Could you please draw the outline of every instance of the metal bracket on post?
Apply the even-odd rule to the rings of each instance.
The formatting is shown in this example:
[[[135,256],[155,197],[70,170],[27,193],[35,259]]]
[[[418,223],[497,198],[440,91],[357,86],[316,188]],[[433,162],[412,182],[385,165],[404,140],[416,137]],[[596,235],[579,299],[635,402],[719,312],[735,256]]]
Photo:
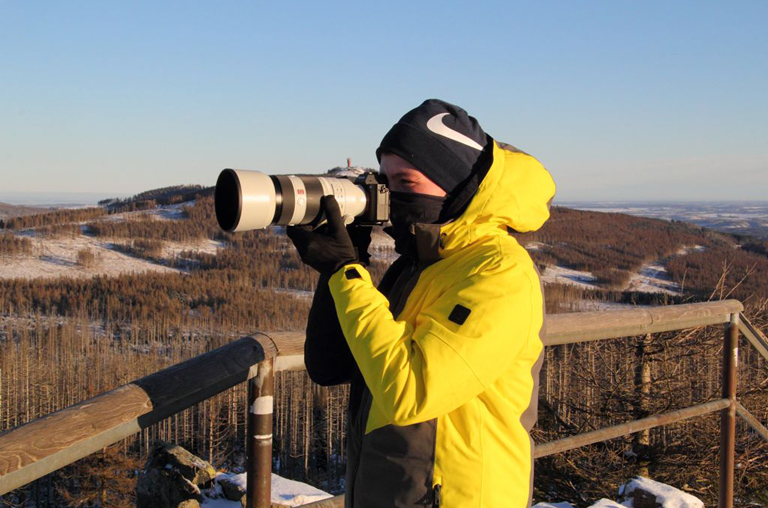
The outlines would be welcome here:
[[[258,363],[258,375],[248,380],[248,417],[246,450],[247,460],[246,508],[271,508],[271,482],[274,402],[274,383],[273,360],[269,359]]]
[[[738,352],[739,314],[733,313],[729,324],[725,326],[723,357],[723,387],[722,396],[730,401],[730,405],[721,411],[720,473],[718,508],[733,508],[734,480],[735,450],[736,418],[737,402],[736,398],[737,378]]]

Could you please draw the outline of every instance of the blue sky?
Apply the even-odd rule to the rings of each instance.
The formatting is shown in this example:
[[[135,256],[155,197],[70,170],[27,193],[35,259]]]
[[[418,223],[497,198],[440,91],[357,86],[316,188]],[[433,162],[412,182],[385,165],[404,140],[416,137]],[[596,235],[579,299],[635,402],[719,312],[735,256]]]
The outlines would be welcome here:
[[[0,193],[83,192],[117,195],[182,183],[213,184],[222,167],[257,169],[271,173],[318,172],[346,162],[376,167],[374,151],[382,136],[401,115],[427,98],[436,97],[461,105],[493,136],[533,154],[551,170],[558,185],[558,200],[639,200],[766,199],[768,191],[768,31],[768,2],[656,1],[429,2],[270,2],[0,1]]]

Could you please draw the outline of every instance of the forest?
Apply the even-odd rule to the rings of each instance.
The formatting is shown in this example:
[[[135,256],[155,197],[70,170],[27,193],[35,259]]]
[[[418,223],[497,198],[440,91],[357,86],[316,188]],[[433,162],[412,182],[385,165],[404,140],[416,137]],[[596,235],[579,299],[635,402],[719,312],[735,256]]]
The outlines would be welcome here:
[[[178,268],[180,273],[140,273],[112,277],[0,280],[0,431],[12,428],[257,331],[303,330],[318,275],[303,265],[280,228],[237,234],[223,233],[215,224],[210,191],[197,187],[177,187],[148,192],[128,200],[112,200],[97,208],[55,212],[5,220],[0,238],[0,258],[4,264],[31,253],[30,235],[85,234],[107,239],[131,255]],[[539,247],[530,251],[540,268],[555,264],[595,273],[604,288],[588,289],[559,284],[546,285],[545,292],[548,313],[579,311],[589,302],[656,305],[735,297],[744,301],[748,318],[762,330],[768,325],[768,259],[764,244],[679,223],[553,207],[553,217],[540,232],[516,236],[522,245]],[[533,438],[540,442],[720,397],[721,327],[711,327],[650,336],[548,348],[541,380],[539,421]],[[135,474],[155,439],[174,441],[223,469],[242,469],[246,408],[244,384],[163,421],[137,435],[2,498],[0,506],[132,506]],[[712,505],[717,493],[718,416],[712,415],[536,461],[536,501],[612,497],[615,486],[638,473],[684,488]],[[274,471],[336,493],[343,489],[347,386],[325,388],[313,385],[302,371],[278,374],[276,392]],[[745,506],[768,495],[768,445],[739,424],[737,494]],[[746,345],[740,350],[739,385],[741,402],[764,422],[768,416],[767,362]],[[620,278],[650,261],[668,258],[668,273],[685,289],[680,296],[621,291]],[[183,251],[171,259],[161,257],[163,242],[203,238],[223,242],[217,254]],[[159,221],[141,213],[161,205],[171,207],[172,219]],[[378,280],[387,266],[386,255],[372,261],[371,271]],[[116,213],[139,212],[129,219],[113,220]],[[704,249],[681,252],[697,245]]]
[[[618,289],[625,285],[630,275],[649,262],[663,260],[672,279],[681,285],[687,295],[698,300],[708,299],[716,287],[728,288],[730,297],[742,300],[768,297],[768,253],[765,242],[747,237],[730,235],[679,222],[635,217],[623,214],[582,211],[553,206],[551,217],[539,231],[516,236],[524,246],[535,244],[540,246],[530,252],[540,269],[546,270],[546,265],[556,265],[591,272],[605,289]],[[722,277],[724,284],[717,285]]]

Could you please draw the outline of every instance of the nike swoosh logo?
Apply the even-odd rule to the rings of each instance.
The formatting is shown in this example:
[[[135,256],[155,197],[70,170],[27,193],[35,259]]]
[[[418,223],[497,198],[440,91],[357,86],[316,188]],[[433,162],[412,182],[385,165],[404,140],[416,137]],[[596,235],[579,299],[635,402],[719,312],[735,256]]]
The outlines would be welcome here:
[[[429,119],[426,125],[431,132],[458,142],[465,145],[480,151],[482,151],[483,147],[475,141],[467,136],[447,127],[442,120],[443,117],[449,115],[449,113],[442,113],[436,115]]]

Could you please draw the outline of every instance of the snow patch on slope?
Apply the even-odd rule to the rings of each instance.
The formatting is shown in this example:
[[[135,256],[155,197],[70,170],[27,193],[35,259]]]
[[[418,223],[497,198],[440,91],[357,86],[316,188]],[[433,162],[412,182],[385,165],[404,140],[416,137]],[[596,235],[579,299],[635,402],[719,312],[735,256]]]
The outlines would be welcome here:
[[[96,276],[115,276],[123,274],[150,272],[171,273],[179,273],[180,270],[129,255],[113,249],[114,240],[81,235],[70,237],[51,238],[35,237],[33,232],[26,231],[17,236],[33,237],[33,254],[7,258],[0,265],[0,279],[9,279],[14,278],[31,279],[40,277],[51,278],[65,277],[76,278],[90,278]],[[224,244],[211,240],[203,240],[199,242],[175,242],[165,241],[163,258],[170,258],[185,250],[214,254]],[[77,260],[78,252],[85,249],[90,249],[96,259],[93,267],[85,268],[79,265]]]
[[[641,267],[637,273],[633,274],[625,290],[652,293],[662,293],[677,296],[682,294],[682,289],[680,285],[672,280],[665,267],[665,266],[671,259],[688,254],[692,252],[702,252],[706,248],[700,245],[696,245],[691,247],[686,246],[679,249],[673,256],[648,263]]]
[[[681,286],[673,281],[660,260],[655,262],[646,264],[636,273],[632,275],[628,284],[625,290],[652,293],[663,293],[673,295],[681,295]]]
[[[541,278],[544,284],[568,284],[587,289],[599,289],[596,277],[590,272],[579,271],[559,266],[548,265],[541,275]]]
[[[672,258],[688,254],[692,252],[702,252],[706,248],[700,245],[689,247],[682,247],[672,256],[654,261],[644,265],[635,273],[631,277],[627,285],[623,290],[650,293],[663,293],[671,295],[680,295],[682,290],[679,284],[673,281],[665,267],[666,263]],[[600,289],[595,276],[590,272],[575,270],[561,266],[547,265],[541,276],[543,284],[564,284],[571,285],[586,289]],[[532,242],[526,245],[526,249],[530,251],[538,250],[546,244]]]

